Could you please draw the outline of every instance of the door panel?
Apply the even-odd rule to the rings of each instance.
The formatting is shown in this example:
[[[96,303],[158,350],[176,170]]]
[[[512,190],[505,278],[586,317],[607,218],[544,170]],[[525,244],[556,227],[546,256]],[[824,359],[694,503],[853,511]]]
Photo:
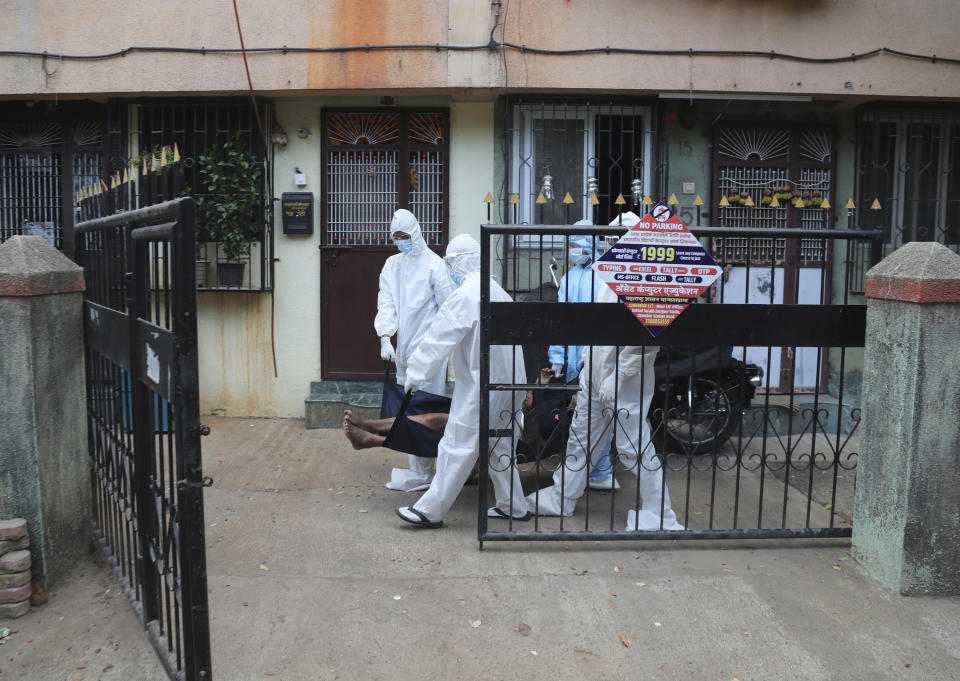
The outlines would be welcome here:
[[[425,241],[437,252],[446,243],[448,218],[448,145],[449,113],[444,110],[410,110],[393,108],[370,110],[328,110],[323,113],[323,154],[324,184],[322,196],[323,226],[321,280],[321,378],[329,380],[380,380],[384,373],[374,326],[380,269],[389,256],[398,253],[389,236],[389,224],[396,208],[409,208],[419,220]]]
[[[379,274],[386,259],[397,250],[393,249],[324,248],[321,281],[322,300],[321,327],[321,362],[323,378],[331,380],[375,380],[383,377],[383,366],[379,353],[379,341],[374,330]]]

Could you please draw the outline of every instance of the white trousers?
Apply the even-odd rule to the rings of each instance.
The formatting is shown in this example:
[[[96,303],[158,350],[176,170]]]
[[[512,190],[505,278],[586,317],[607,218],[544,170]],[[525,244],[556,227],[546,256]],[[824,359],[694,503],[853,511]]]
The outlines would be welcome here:
[[[413,507],[433,521],[441,521],[452,506],[477,462],[479,451],[479,436],[477,426],[461,424],[448,421],[443,437],[439,443],[436,473],[428,489]],[[524,497],[517,467],[511,465],[511,438],[491,438],[491,448],[489,458],[489,472],[496,498],[496,506],[505,513],[518,517],[525,515],[528,509]],[[491,417],[491,427],[498,428],[494,423]]]
[[[677,522],[664,481],[665,470],[656,455],[646,417],[654,392],[654,351],[644,357],[643,384],[639,375],[623,376],[619,388],[616,419],[613,407],[605,406],[597,399],[588,395],[582,382],[570,430],[564,462],[553,474],[554,485],[527,496],[528,505],[538,514],[571,516],[579,499],[584,493],[590,468],[602,455],[607,442],[615,428],[616,453],[621,464],[637,476],[641,500],[640,508],[629,512],[627,530],[659,530],[662,516],[664,530],[683,529]]]

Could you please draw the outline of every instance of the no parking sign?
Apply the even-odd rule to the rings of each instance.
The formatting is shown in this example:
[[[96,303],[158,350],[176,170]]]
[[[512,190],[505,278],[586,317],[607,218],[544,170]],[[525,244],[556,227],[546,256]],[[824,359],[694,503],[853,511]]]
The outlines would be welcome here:
[[[605,282],[649,331],[655,337],[715,281],[721,273],[719,266],[667,205],[660,202],[621,238],[616,244],[594,263],[593,267],[598,277]]]

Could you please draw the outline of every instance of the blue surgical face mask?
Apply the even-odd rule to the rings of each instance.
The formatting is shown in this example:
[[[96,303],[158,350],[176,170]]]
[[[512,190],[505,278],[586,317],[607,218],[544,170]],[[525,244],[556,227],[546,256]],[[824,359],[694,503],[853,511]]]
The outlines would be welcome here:
[[[395,244],[401,253],[407,253],[411,252],[413,248],[412,239],[406,238],[408,239],[401,239],[395,240]]]
[[[457,286],[461,285],[464,279],[464,275],[455,272],[452,268],[448,267],[448,271],[451,278]]]

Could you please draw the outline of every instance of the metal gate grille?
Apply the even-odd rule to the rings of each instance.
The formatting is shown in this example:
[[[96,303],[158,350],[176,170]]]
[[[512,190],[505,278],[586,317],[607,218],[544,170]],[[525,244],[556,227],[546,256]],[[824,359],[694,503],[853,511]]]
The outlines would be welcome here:
[[[624,231],[615,227],[523,226],[481,226],[481,361],[480,452],[494,451],[489,467],[481,462],[479,541],[849,537],[860,422],[858,371],[850,369],[848,358],[864,346],[866,306],[850,304],[846,287],[836,300],[821,286],[821,299],[808,305],[775,302],[776,263],[752,259],[774,235],[785,240],[785,253],[798,253],[800,241],[810,236],[828,243],[839,264],[836,280],[849,284],[848,264],[856,243],[871,244],[874,261],[879,260],[880,231],[729,228],[692,228],[723,269],[731,263],[724,244],[734,238],[747,242],[734,251],[752,270],[765,274],[771,283],[762,301],[736,297],[736,289],[721,277],[715,294],[695,303],[654,339],[622,303],[549,303],[548,293],[557,289],[546,277],[534,281],[533,291],[508,303],[491,303],[489,288],[492,261],[530,260],[520,267],[535,276],[544,276],[538,260],[551,244],[575,235],[596,237],[601,244]],[[543,380],[547,345],[583,345],[585,372],[595,350],[619,358],[644,354],[643,368],[611,362],[616,368],[589,386]],[[528,523],[488,519],[486,509],[494,504],[486,486],[488,470],[520,471],[529,509],[540,513]],[[549,475],[559,487],[580,479],[600,461],[607,444],[620,490],[574,487],[570,515],[555,517],[560,502],[549,501]],[[523,346],[526,383],[492,381],[492,346]],[[667,492],[652,502],[663,522],[652,527],[630,527],[629,512],[651,502],[634,480],[638,473],[641,481],[658,481]],[[773,354],[786,350],[775,376],[768,372],[755,384],[737,366],[748,362],[745,347],[762,349],[769,368]],[[500,236],[542,241],[517,253],[495,253],[494,246]],[[808,395],[801,393],[808,373],[814,385],[831,388]],[[671,506],[682,531],[667,527],[665,510]],[[652,355],[658,352],[667,360],[662,375]],[[576,394],[576,407],[564,407],[563,395]],[[774,396],[769,388],[779,380],[786,394]],[[597,397],[609,385],[613,401]],[[633,391],[629,396],[620,387],[629,381]]]
[[[77,224],[77,261],[84,267],[87,286],[84,306],[90,461],[94,506],[94,531],[107,560],[124,589],[171,679],[190,681],[211,680],[204,537],[198,386],[193,202],[188,198]]]

